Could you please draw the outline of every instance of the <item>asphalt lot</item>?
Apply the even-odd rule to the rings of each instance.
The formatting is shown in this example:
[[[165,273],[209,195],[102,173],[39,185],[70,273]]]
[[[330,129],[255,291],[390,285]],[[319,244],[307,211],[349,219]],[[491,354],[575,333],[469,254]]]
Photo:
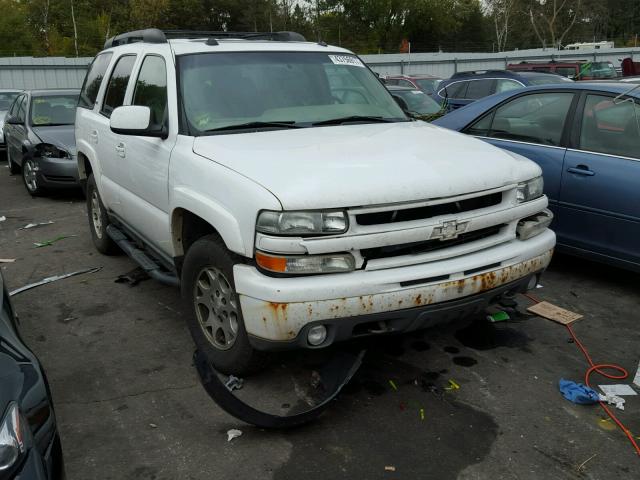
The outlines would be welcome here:
[[[640,478],[640,461],[623,434],[608,420],[598,406],[577,406],[563,399],[556,388],[559,378],[581,381],[587,364],[563,327],[535,317],[493,326],[478,322],[470,327],[455,326],[391,339],[370,351],[357,377],[318,422],[290,432],[270,432],[248,426],[222,412],[205,393],[190,362],[194,348],[181,313],[183,309],[178,291],[149,280],[132,287],[114,282],[114,278],[135,268],[127,256],[105,257],[94,251],[87,226],[84,201],[77,193],[33,200],[26,192],[19,177],[9,177],[4,161],[0,170],[0,217],[0,258],[15,258],[16,262],[0,265],[10,289],[53,275],[90,267],[104,267],[97,273],[70,278],[16,295],[13,300],[21,319],[23,336],[44,364],[52,388],[66,460],[68,479],[395,479],[635,479]],[[586,316],[574,328],[597,362],[621,364],[633,375],[640,359],[640,275],[567,257],[557,256],[536,295]],[[617,414],[640,438],[640,398],[627,396],[626,410]],[[33,243],[66,235],[74,235],[45,248],[34,248]],[[26,223],[52,220],[54,224],[30,230],[17,230]],[[227,443],[226,430],[239,427],[244,435]],[[444,391],[451,378],[461,388]]]

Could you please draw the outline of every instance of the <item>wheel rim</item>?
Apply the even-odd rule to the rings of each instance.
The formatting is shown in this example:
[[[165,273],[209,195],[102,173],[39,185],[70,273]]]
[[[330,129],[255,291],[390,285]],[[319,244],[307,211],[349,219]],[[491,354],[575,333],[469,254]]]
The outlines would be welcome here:
[[[102,226],[101,209],[98,194],[96,189],[93,189],[91,196],[91,217],[94,230],[97,237],[101,239],[103,234],[102,231],[103,224]]]
[[[23,168],[23,174],[26,186],[32,192],[36,191],[38,187],[37,180],[37,174],[35,166],[32,161],[33,160],[28,159],[24,161]]]
[[[208,266],[202,269],[198,275],[194,290],[194,302],[197,320],[208,341],[216,348],[220,350],[227,350],[233,346],[237,338],[238,330],[239,311],[235,291],[223,273],[215,267]]]

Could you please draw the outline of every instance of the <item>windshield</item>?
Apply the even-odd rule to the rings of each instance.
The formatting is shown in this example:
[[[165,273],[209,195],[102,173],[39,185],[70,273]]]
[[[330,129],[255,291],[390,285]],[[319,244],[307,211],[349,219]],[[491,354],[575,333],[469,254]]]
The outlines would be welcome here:
[[[8,111],[10,109],[11,105],[20,92],[0,92],[0,112],[4,111]]]
[[[549,75],[542,77],[534,77],[528,79],[530,85],[541,85],[554,84],[561,83],[572,82],[572,80],[568,78],[558,75]]]
[[[286,123],[290,125],[311,126],[315,123],[344,118],[355,122],[357,117],[370,117],[368,121],[374,121],[374,117],[391,121],[408,121],[406,116],[380,82],[358,58],[352,55],[308,52],[234,52],[186,55],[179,58],[179,70],[182,102],[187,122],[191,132],[196,135],[212,130],[244,124],[273,123],[267,128],[277,128],[273,122]]]
[[[38,126],[73,125],[75,118],[75,111],[78,101],[78,95],[56,95],[54,96],[42,96],[33,98],[31,106],[31,125]]]
[[[436,89],[441,80],[437,79],[417,79],[413,81],[418,85],[421,90],[427,93],[433,93]]]
[[[433,114],[439,112],[441,107],[436,101],[422,91],[418,90],[410,90],[406,91],[394,91],[393,95],[402,98],[407,105],[410,112],[414,112],[423,115]]]
[[[588,76],[594,78],[617,78],[617,73],[612,63],[608,62],[592,62],[584,65],[581,69],[580,76]]]

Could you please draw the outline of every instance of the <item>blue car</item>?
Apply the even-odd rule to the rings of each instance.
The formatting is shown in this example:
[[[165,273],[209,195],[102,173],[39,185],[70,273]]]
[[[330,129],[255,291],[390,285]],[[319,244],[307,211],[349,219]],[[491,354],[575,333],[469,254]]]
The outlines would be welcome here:
[[[577,83],[541,86],[511,91],[485,98],[446,115],[432,123],[440,126],[476,136],[494,145],[525,156],[539,164],[543,170],[544,188],[555,216],[552,227],[556,232],[559,250],[640,272],[640,88],[625,83]]]
[[[523,88],[529,86],[533,86],[562,83],[570,83],[574,81],[562,76],[548,73],[530,72],[513,72],[505,70],[490,70],[486,71],[473,71],[456,73],[450,79],[442,81],[432,96],[439,104],[444,105],[450,111],[496,93],[500,93]]]

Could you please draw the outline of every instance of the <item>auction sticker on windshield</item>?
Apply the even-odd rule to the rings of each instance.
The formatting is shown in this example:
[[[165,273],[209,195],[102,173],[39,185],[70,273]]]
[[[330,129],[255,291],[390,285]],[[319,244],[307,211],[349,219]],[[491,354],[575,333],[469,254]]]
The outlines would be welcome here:
[[[360,59],[356,57],[345,55],[328,55],[330,59],[334,64],[339,65],[357,66],[358,67],[365,68],[365,66]]]

